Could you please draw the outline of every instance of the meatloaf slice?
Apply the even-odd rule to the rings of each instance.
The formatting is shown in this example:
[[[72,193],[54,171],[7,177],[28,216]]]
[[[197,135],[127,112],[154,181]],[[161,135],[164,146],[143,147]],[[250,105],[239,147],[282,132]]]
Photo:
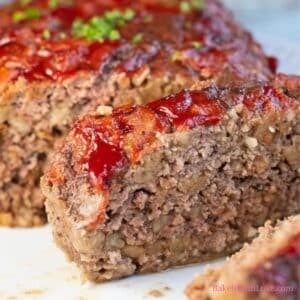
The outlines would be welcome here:
[[[111,115],[102,116],[97,113],[87,115],[76,122],[42,179],[42,188],[46,199],[46,205],[56,242],[92,281],[103,281],[139,273],[158,271],[174,266],[203,261],[237,250],[244,241],[253,237],[253,232],[268,219],[274,220],[300,211],[299,161],[300,139],[300,106],[297,100],[288,96],[289,91],[285,88],[277,88],[269,84],[253,84],[221,89],[214,85],[202,91],[183,91],[143,106],[129,105],[114,109]]]
[[[279,223],[274,229],[269,222],[264,227],[260,229],[260,235],[249,245],[245,245],[241,251],[233,256],[224,266],[213,270],[207,270],[205,274],[194,280],[187,289],[187,294],[190,300],[229,300],[227,299],[244,300],[282,300],[287,299],[292,300],[296,300],[300,299],[300,276],[299,272],[300,266],[300,216],[296,216]]]
[[[229,85],[234,81],[255,79],[264,80],[272,77],[276,67],[276,61],[265,56],[260,46],[253,40],[252,36],[235,23],[231,14],[216,0],[202,1],[189,0],[185,1],[133,0],[120,1],[68,0],[53,1],[41,0],[17,1],[0,9],[0,224],[25,226],[36,225],[45,222],[44,199],[39,189],[39,180],[45,164],[54,147],[66,133],[77,116],[96,109],[98,105],[114,106],[128,102],[143,103],[192,86],[205,87],[212,82],[221,82]]]

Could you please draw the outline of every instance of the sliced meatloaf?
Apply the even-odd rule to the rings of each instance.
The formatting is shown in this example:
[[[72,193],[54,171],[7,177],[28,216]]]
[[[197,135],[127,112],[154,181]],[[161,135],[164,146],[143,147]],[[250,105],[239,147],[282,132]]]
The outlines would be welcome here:
[[[259,46],[250,35],[237,25],[228,11],[216,0],[203,1],[197,0],[178,1],[148,0],[96,0],[61,0],[57,1],[39,0],[19,0],[8,6],[1,7],[0,12],[0,224],[26,226],[41,224],[45,221],[44,198],[39,189],[39,181],[44,165],[53,149],[78,115],[94,110],[100,105],[114,106],[128,102],[142,103],[194,86],[201,88],[213,82],[219,82],[225,85],[239,80],[248,79],[265,80],[272,77],[276,67],[276,60],[266,57]]]
[[[205,274],[194,280],[187,289],[187,294],[190,300],[226,300],[230,299],[239,300],[282,300],[286,299],[291,300],[300,300],[300,216],[296,216],[279,223],[276,227],[272,227],[269,221],[264,227],[260,229],[260,235],[249,245],[245,245],[241,251],[230,258],[228,262],[222,267],[212,270],[207,270]]]
[[[288,96],[292,92],[285,87],[277,88],[270,84],[253,83],[246,86],[219,88],[213,85],[202,91],[184,91],[147,104],[143,106],[129,105],[114,109],[110,115],[102,116],[98,113],[89,114],[76,122],[42,179],[42,189],[47,198],[46,203],[56,242],[92,281],[103,281],[139,273],[158,271],[174,266],[197,262],[226,254],[238,249],[244,241],[253,237],[253,232],[268,219],[274,220],[300,211],[300,156],[300,105],[296,99]]]

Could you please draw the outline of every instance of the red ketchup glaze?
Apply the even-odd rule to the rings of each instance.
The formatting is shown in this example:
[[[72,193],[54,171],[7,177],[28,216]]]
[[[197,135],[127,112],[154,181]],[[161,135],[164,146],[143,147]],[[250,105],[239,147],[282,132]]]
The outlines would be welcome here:
[[[100,125],[96,121],[83,125],[80,122],[75,125],[75,134],[81,136],[81,140],[85,143],[87,149],[83,153],[81,163],[87,164],[88,172],[93,182],[101,188],[106,188],[113,176],[135,160],[144,149],[144,148],[135,147],[135,144],[131,144],[130,149],[135,152],[130,154],[131,160],[124,149],[124,145],[129,135],[141,129],[144,124],[142,120],[137,125],[133,120],[135,115],[139,113],[138,118],[143,120],[143,117],[153,123],[154,127],[150,134],[145,134],[144,145],[153,140],[156,132],[166,133],[176,130],[184,130],[202,125],[208,126],[217,124],[222,119],[224,111],[223,106],[218,101],[208,98],[205,92],[190,92],[185,91],[153,102],[141,108],[134,105],[129,105],[114,109],[112,115],[99,120],[105,124],[108,119],[108,126]],[[87,126],[83,129],[79,126]],[[134,142],[138,143],[138,139]]]
[[[293,239],[290,243],[281,253],[283,255],[298,255],[299,257],[299,264],[300,262],[300,234],[293,238]]]
[[[192,49],[186,49],[181,52],[181,58],[176,62],[188,66],[194,70],[200,72],[204,77],[208,78],[213,75],[220,71],[224,68],[225,64],[228,60],[225,52],[212,48],[202,50]]]
[[[79,7],[60,7],[51,12],[49,17],[54,19],[58,19],[62,25],[66,28],[70,27],[71,26],[73,21],[77,18],[81,18],[86,19],[87,17]]]
[[[109,58],[120,45],[120,42],[114,42],[106,41],[102,43],[98,42],[89,43],[83,40],[77,40],[70,38],[57,41],[43,41],[42,47],[35,49],[28,48],[14,38],[12,38],[12,42],[8,42],[0,47],[0,67],[2,65],[15,74],[8,79],[14,80],[21,76],[30,81],[43,80],[58,80],[72,75],[80,71],[91,70],[100,72],[101,67],[108,57]]]
[[[246,94],[244,97],[243,102],[248,109],[255,112],[265,109],[273,109],[278,110],[287,108],[291,106],[293,101],[283,93],[279,90],[272,86],[264,86],[258,90],[255,90]]]
[[[134,75],[137,71],[141,70],[143,66],[150,62],[153,58],[159,54],[159,49],[158,49],[154,47],[150,47],[147,49],[142,49],[141,47],[137,47],[134,51],[131,57],[122,62],[118,68],[118,71],[123,72],[130,76]]]
[[[129,0],[85,1],[73,0],[71,5],[61,2],[57,8],[52,9],[48,7],[49,0],[33,0],[26,7],[16,4],[5,7],[5,11],[1,12],[2,22],[0,19],[0,78],[8,74],[8,80],[15,80],[21,76],[29,81],[54,80],[64,79],[79,71],[100,71],[102,65],[108,57],[113,56],[115,51],[125,44],[131,42],[131,38],[143,28],[142,20],[137,16],[135,20],[137,26],[126,33],[126,25],[118,30],[125,31],[128,40],[122,38],[114,43],[106,41],[102,42],[91,42],[87,40],[77,40],[72,37],[71,30],[73,21],[79,18],[85,20],[95,16],[100,16],[107,11],[114,9],[124,10],[128,8],[134,9],[138,15],[146,12],[150,13],[170,13],[179,14],[179,6],[171,7],[162,5],[157,1],[149,1],[145,0],[140,2]],[[141,47],[124,65],[123,71],[131,73],[141,67],[154,57],[157,53],[148,52]],[[37,20],[14,23],[12,16],[15,11],[26,9],[28,6],[40,9],[41,15]],[[50,34],[49,40],[42,37],[44,29],[49,30]]]
[[[80,148],[76,149],[76,151],[80,152],[80,163],[87,168],[93,185],[99,190],[106,190],[109,182],[112,177],[128,163],[127,158],[122,146],[120,135],[118,128],[112,128],[113,125],[109,122],[106,126],[102,126],[90,119],[86,119],[85,125],[83,127],[78,121],[74,126],[75,135],[77,139],[76,140],[79,144]],[[111,129],[106,127],[111,126]]]
[[[300,233],[290,241],[289,245],[280,251],[276,256],[272,258],[265,264],[258,266],[252,273],[250,277],[254,281],[261,286],[268,287],[273,287],[277,288],[282,287],[289,287],[291,291],[284,293],[276,293],[276,299],[280,300],[289,299],[293,299],[298,300],[299,294],[299,287],[300,249]]]
[[[244,56],[243,47],[249,43],[246,37],[237,38],[235,24],[230,24],[232,17],[219,5],[214,1],[206,1],[204,10],[185,13],[180,12],[180,7],[177,2],[163,3],[158,0],[110,0],[100,1],[88,0],[84,1],[72,0],[71,4],[62,0],[57,8],[49,9],[49,0],[32,0],[28,6],[40,9],[41,15],[38,19],[16,23],[12,20],[13,12],[27,8],[16,4],[4,7],[0,14],[0,79],[16,80],[20,77],[25,77],[28,81],[61,80],[69,77],[80,71],[93,71],[101,73],[102,67],[109,58],[118,58],[113,67],[115,71],[122,71],[131,76],[152,61],[156,69],[164,70],[164,63],[172,64],[172,55],[177,51],[182,52],[182,57],[173,63],[207,78],[221,71],[227,66],[232,66],[238,76],[251,76],[250,71],[255,61],[261,59],[255,55]],[[76,40],[72,35],[72,24],[75,19],[87,20],[94,16],[102,16],[106,11],[114,9],[124,10],[131,7],[137,15],[125,25],[118,28],[122,37],[115,44],[105,41],[101,43],[84,40]],[[266,60],[262,77],[266,79],[275,68],[275,59]],[[129,45],[126,57],[122,58],[118,55],[120,47]],[[132,40],[138,34],[142,34],[142,40],[136,44]],[[50,33],[50,38],[44,38],[43,33],[46,28]],[[194,47],[195,42],[201,43],[200,50]],[[45,50],[49,53],[45,57]]]
[[[274,57],[270,56],[269,58],[268,56],[268,60],[269,66],[270,68],[273,73],[276,73],[278,68],[278,59]]]
[[[154,111],[157,117],[161,120],[163,124],[170,123],[175,129],[182,128],[184,129],[196,127],[200,125],[215,125],[222,119],[224,110],[221,104],[215,99],[209,99],[204,92],[183,92],[170,96],[160,100],[147,104],[147,107]]]
[[[127,162],[125,154],[120,146],[111,144],[98,136],[97,135],[94,142],[95,148],[90,155],[88,162],[88,169],[92,179],[96,184],[100,186],[105,187],[107,182],[117,170],[122,168]]]
[[[23,71],[23,76],[30,81],[46,79],[56,80],[70,76],[78,72],[78,70],[90,70],[99,71],[106,58],[108,58],[115,49],[119,43],[106,42],[102,43],[95,42],[89,45],[79,45],[75,43],[74,47],[72,46],[70,41],[70,45],[66,48],[59,49],[59,44],[57,50],[52,48],[49,52],[51,54],[46,58],[37,58],[35,63],[30,70]]]
[[[8,69],[9,80],[15,80],[21,76],[25,78],[29,81],[54,80],[64,79],[80,71],[93,71],[100,72],[101,67],[108,57],[112,56],[124,41],[111,42],[107,40],[103,42],[99,42],[73,38],[71,32],[72,22],[79,18],[85,20],[93,16],[102,15],[105,11],[113,8],[120,9],[124,9],[124,5],[129,1],[115,1],[111,0],[107,1],[72,1],[72,5],[65,5],[59,2],[59,6],[54,9],[49,9],[48,5],[49,1],[41,0],[33,0],[28,7],[38,8],[42,15],[35,20],[15,23],[12,18],[14,12],[20,10],[26,10],[27,6],[21,6],[15,5],[6,8],[9,21],[0,22],[0,71],[4,72],[4,68]],[[43,34],[45,29],[49,30],[50,37],[44,39]]]

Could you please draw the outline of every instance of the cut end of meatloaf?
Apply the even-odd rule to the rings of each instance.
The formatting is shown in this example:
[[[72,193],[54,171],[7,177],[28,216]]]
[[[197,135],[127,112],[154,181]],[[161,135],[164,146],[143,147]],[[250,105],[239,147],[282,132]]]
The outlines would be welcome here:
[[[78,116],[96,110],[98,106],[114,106],[134,102],[140,104],[177,92],[185,88],[205,88],[214,81],[226,86],[244,79],[267,80],[273,77],[276,67],[276,60],[265,56],[260,46],[253,40],[252,36],[235,23],[231,14],[216,0],[204,1],[204,6],[196,1],[116,1],[110,0],[106,1],[80,0],[51,2],[42,0],[34,1],[18,1],[6,6],[1,6],[0,17],[0,225],[29,226],[45,222],[44,199],[39,189],[39,181],[45,165],[53,150]]]
[[[174,266],[203,261],[235,251],[247,240],[252,239],[256,229],[269,219],[275,220],[300,211],[299,169],[299,138],[300,106],[297,100],[288,96],[286,89],[278,88],[270,84],[250,84],[226,89],[212,86],[202,91],[183,91],[143,106],[129,105],[114,109],[109,116],[100,116],[96,113],[85,116],[76,123],[48,168],[42,180],[42,189],[47,199],[46,206],[56,242],[81,269],[88,278],[95,281],[103,281],[140,273],[159,271]]]
[[[268,300],[299,299],[299,285],[300,279],[299,275],[300,261],[300,215],[290,218],[278,223],[276,227],[272,227],[269,221],[264,227],[259,230],[260,234],[250,245],[246,244],[241,251],[231,257],[223,267],[207,270],[205,274],[195,279],[188,287],[186,291],[187,295],[190,300],[220,300],[237,299],[250,300],[254,299],[261,300]],[[238,286],[243,288],[233,289]]]

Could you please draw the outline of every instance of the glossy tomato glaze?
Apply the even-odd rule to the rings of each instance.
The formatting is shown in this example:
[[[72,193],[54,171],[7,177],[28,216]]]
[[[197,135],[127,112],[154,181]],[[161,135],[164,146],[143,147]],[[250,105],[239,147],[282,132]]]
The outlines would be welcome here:
[[[99,116],[89,115],[76,122],[66,142],[67,147],[71,144],[75,171],[79,174],[88,174],[89,179],[94,187],[103,197],[105,205],[102,206],[96,224],[100,224],[104,221],[105,211],[109,196],[110,182],[115,178],[122,175],[132,165],[138,163],[142,156],[150,152],[160,143],[157,134],[162,133],[183,132],[187,130],[201,126],[213,126],[221,122],[227,110],[239,103],[243,103],[250,113],[265,110],[283,110],[296,105],[295,101],[284,94],[281,90],[267,85],[245,89],[219,90],[213,87],[203,91],[183,91],[177,94],[166,97],[143,106],[131,105],[124,106],[114,109],[110,116]],[[56,165],[50,169],[46,176],[52,184],[64,185],[63,169]]]
[[[251,275],[251,278],[261,286],[268,287],[280,288],[281,287],[290,289],[290,291],[279,293],[273,293],[276,295],[275,299],[287,299],[298,300],[300,293],[299,287],[300,277],[299,271],[300,265],[300,234],[293,237],[288,246],[281,250],[277,255],[261,266],[257,267]]]
[[[69,77],[80,71],[94,71],[102,74],[106,63],[119,55],[119,61],[114,67],[116,71],[126,71],[129,75],[150,62],[154,62],[154,67],[163,69],[165,63],[179,65],[191,72],[198,72],[206,78],[215,75],[229,64],[239,77],[254,76],[264,79],[270,76],[276,70],[276,61],[263,56],[250,35],[240,30],[238,26],[232,21],[232,16],[215,0],[206,1],[204,9],[182,13],[179,9],[179,1],[174,1],[169,4],[158,4],[167,2],[155,0],[104,0],[62,0],[58,1],[58,6],[52,9],[48,7],[49,0],[31,0],[27,6],[23,6],[18,3],[0,8],[0,80],[15,80],[22,76],[29,81],[54,80],[61,80]],[[122,37],[114,43],[107,40],[100,42],[74,38],[71,31],[73,21],[77,19],[87,20],[94,16],[101,16],[107,11],[114,9],[124,10],[129,7],[135,11],[136,16],[119,30]],[[41,16],[34,20],[17,23],[13,21],[13,14],[17,11],[24,10],[29,7],[39,8]],[[142,40],[135,45],[132,41],[136,34],[142,34]],[[126,48],[127,55],[120,59],[120,55]],[[46,28],[49,35],[46,39],[43,34]],[[202,47],[195,48],[195,42]],[[251,72],[256,69],[256,74]]]

